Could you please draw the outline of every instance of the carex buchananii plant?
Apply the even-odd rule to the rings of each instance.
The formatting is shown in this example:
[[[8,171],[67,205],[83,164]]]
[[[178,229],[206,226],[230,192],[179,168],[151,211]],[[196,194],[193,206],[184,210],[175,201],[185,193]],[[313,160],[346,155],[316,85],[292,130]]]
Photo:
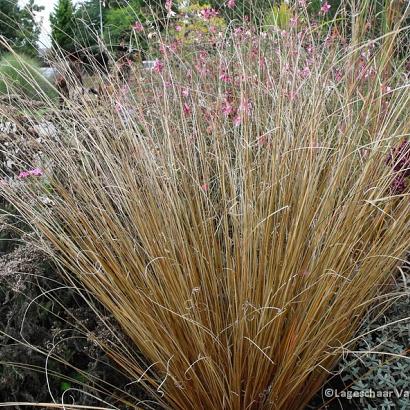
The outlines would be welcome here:
[[[119,344],[98,341],[135,384],[139,383],[154,395],[162,407],[170,409],[303,409],[327,378],[360,325],[365,312],[377,300],[379,304],[396,265],[402,262],[410,241],[409,192],[409,87],[403,54],[390,52],[402,30],[392,31],[373,41],[353,42],[348,30],[335,23],[321,24],[322,9],[315,24],[303,13],[287,22],[286,28],[268,27],[254,29],[250,23],[213,33],[206,41],[186,44],[162,33],[157,35],[161,53],[151,69],[145,70],[134,64],[126,82],[110,77],[110,90],[98,101],[67,101],[63,111],[49,104],[58,136],[43,141],[41,163],[21,163],[23,174],[2,183],[2,192],[37,233],[41,244],[64,269],[68,280],[80,282],[113,316],[140,354],[137,358]]]

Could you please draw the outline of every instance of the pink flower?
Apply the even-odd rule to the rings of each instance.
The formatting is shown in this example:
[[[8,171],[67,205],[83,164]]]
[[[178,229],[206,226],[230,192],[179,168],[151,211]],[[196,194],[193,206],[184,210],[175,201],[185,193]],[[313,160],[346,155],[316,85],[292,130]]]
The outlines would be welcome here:
[[[286,94],[290,101],[294,101],[297,96],[297,92],[296,92],[292,90],[286,93]]]
[[[199,74],[204,77],[207,77],[209,73],[209,71],[206,66],[203,65],[199,63],[200,64],[196,64],[195,67]]]
[[[188,88],[184,88],[181,93],[184,97],[188,97],[189,95],[189,90]]]
[[[173,2],[172,0],[166,0],[165,3],[165,9],[169,12],[170,12],[172,8]]]
[[[133,29],[137,32],[143,32],[144,30],[144,26],[138,21],[136,21],[133,26]]]
[[[160,51],[162,55],[166,56],[169,55],[169,51],[176,53],[178,49],[178,44],[180,44],[176,41],[173,42],[169,44],[161,43],[159,47],[159,51]]]
[[[234,35],[237,36],[242,36],[243,32],[243,28],[242,27],[238,27],[234,29]]]
[[[241,121],[241,117],[240,115],[236,115],[233,121],[234,126],[237,127],[241,124],[242,120]]]
[[[305,78],[309,77],[309,76],[311,72],[308,66],[306,66],[301,70],[300,71],[300,75],[303,77],[301,78]]]
[[[236,4],[236,0],[228,0],[227,3],[227,7],[231,9],[235,8]]]
[[[182,28],[180,25],[177,25],[175,28],[176,31],[179,32],[183,29]]]
[[[229,101],[225,100],[222,107],[222,113],[227,117],[233,113],[233,108]]]
[[[209,187],[210,186],[206,183],[202,185],[201,184],[201,189],[206,192],[207,190],[208,192]]]
[[[215,9],[211,8],[207,8],[202,10],[201,10],[200,14],[205,20],[209,20],[212,18],[217,16],[218,14],[218,13]]]
[[[35,168],[33,169],[28,171],[31,176],[42,176],[43,174],[43,170],[39,168]]]
[[[191,109],[189,105],[186,103],[184,103],[183,108],[183,110],[185,115],[189,115],[191,113]]]
[[[219,78],[220,78],[220,80],[226,83],[230,83],[232,79],[231,78],[227,72],[226,70],[223,70]]]
[[[298,26],[297,25],[298,21],[298,17],[296,16],[294,16],[290,18],[290,23],[292,27]]]
[[[390,93],[392,90],[390,86],[383,84],[382,83],[381,89],[382,93]]]
[[[246,98],[243,98],[240,104],[239,109],[242,112],[247,115],[250,114],[250,113],[252,106],[251,102]]]
[[[159,50],[162,55],[166,55],[167,48],[166,47],[164,44],[160,44],[159,46]]]
[[[304,7],[308,6],[307,5],[307,1],[305,0],[299,0],[299,6]]]
[[[119,113],[120,111],[121,113],[122,108],[122,104],[118,101],[116,101],[115,104],[115,111]]]
[[[43,170],[39,168],[35,168],[27,171],[21,171],[18,176],[19,179],[24,179],[29,177],[30,176],[42,176],[43,174]]]
[[[328,13],[331,7],[331,6],[326,0],[325,2],[322,6],[320,10],[321,10],[321,11],[324,15]]]
[[[343,73],[340,69],[336,69],[335,74],[335,80],[336,82],[340,82],[341,81],[343,77]]]
[[[155,60],[152,70],[158,73],[161,73],[164,67],[164,64],[159,60]]]
[[[170,46],[170,50],[175,53],[178,51],[178,47],[180,43],[177,41],[175,41],[171,43]]]
[[[208,52],[204,50],[200,50],[198,54],[199,61],[200,60],[205,61],[208,57],[209,56]]]
[[[21,171],[18,176],[18,178],[22,179],[26,178],[30,176],[30,173],[27,171]]]

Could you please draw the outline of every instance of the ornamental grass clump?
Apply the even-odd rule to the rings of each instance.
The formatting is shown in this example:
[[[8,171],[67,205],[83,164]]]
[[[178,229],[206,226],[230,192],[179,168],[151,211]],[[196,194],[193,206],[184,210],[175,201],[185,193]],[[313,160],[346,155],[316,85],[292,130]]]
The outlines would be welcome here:
[[[46,101],[50,103],[49,99],[55,98],[57,92],[54,88],[41,72],[39,62],[26,56],[13,53],[8,53],[0,57],[0,94],[3,98],[7,95],[15,94],[21,97],[28,98],[35,100]]]
[[[94,298],[114,317],[129,341],[129,346],[115,337],[95,340],[129,377],[130,383],[142,385],[164,409],[303,409],[327,379],[359,328],[366,311],[375,303],[384,306],[390,298],[383,293],[396,266],[402,262],[410,240],[409,193],[408,180],[399,192],[391,191],[397,173],[388,159],[409,137],[409,88],[402,62],[385,56],[396,42],[397,31],[370,43],[355,44],[333,27],[312,25],[303,16],[285,32],[271,27],[258,32],[248,23],[215,37],[213,43],[193,46],[187,59],[180,55],[179,43],[160,35],[162,54],[150,71],[134,66],[127,84],[111,78],[110,90],[101,101],[70,105],[70,111],[54,111],[58,119],[58,137],[44,142],[42,174],[34,178],[9,180],[1,186],[3,193],[38,234],[39,243],[64,270],[67,281],[83,290],[84,298]],[[22,171],[34,167],[30,164],[22,164]],[[139,407],[136,400],[128,406]]]

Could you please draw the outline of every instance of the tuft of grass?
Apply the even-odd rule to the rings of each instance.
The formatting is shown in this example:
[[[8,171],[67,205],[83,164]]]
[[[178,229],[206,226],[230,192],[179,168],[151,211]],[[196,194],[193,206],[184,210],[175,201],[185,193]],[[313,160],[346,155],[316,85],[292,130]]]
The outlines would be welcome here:
[[[45,100],[57,97],[57,92],[53,86],[43,75],[40,70],[40,65],[35,59],[14,53],[6,53],[0,60],[0,95],[14,94],[31,99],[38,100]]]
[[[133,354],[122,342],[97,341],[130,377],[130,383],[141,383],[165,409],[303,409],[326,380],[359,327],[367,310],[382,294],[395,266],[401,263],[410,240],[409,185],[396,189],[395,181],[407,171],[397,167],[409,153],[395,148],[409,137],[409,88],[400,61],[390,60],[387,78],[383,40],[354,46],[330,28],[324,35],[308,22],[301,33],[295,28],[284,33],[274,28],[262,33],[248,29],[227,34],[210,47],[206,43],[195,48],[188,63],[171,48],[150,72],[134,67],[130,82],[124,86],[111,79],[110,92],[100,107],[84,101],[82,106],[70,105],[71,115],[57,111],[59,138],[44,143],[45,174],[2,185],[3,194],[35,229],[45,250],[65,271],[68,282],[80,284],[112,314],[141,355]]]

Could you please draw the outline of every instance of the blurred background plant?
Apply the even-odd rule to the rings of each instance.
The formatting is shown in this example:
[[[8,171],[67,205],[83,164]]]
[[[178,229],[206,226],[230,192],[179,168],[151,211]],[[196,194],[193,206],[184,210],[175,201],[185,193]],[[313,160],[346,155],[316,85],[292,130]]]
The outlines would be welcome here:
[[[35,100],[45,100],[48,98],[56,98],[57,92],[53,86],[44,76],[41,72],[39,62],[35,59],[19,54],[14,53],[3,54],[0,60],[0,94],[6,95],[9,94],[16,94],[20,96]]]
[[[16,51],[32,57],[38,56],[38,43],[40,32],[41,22],[38,22],[35,17],[38,12],[42,11],[44,7],[38,5],[35,0],[28,0],[23,6],[19,5],[18,0],[4,0],[0,2],[0,38],[3,37],[7,42]],[[0,54],[8,51],[8,48],[0,41]]]

